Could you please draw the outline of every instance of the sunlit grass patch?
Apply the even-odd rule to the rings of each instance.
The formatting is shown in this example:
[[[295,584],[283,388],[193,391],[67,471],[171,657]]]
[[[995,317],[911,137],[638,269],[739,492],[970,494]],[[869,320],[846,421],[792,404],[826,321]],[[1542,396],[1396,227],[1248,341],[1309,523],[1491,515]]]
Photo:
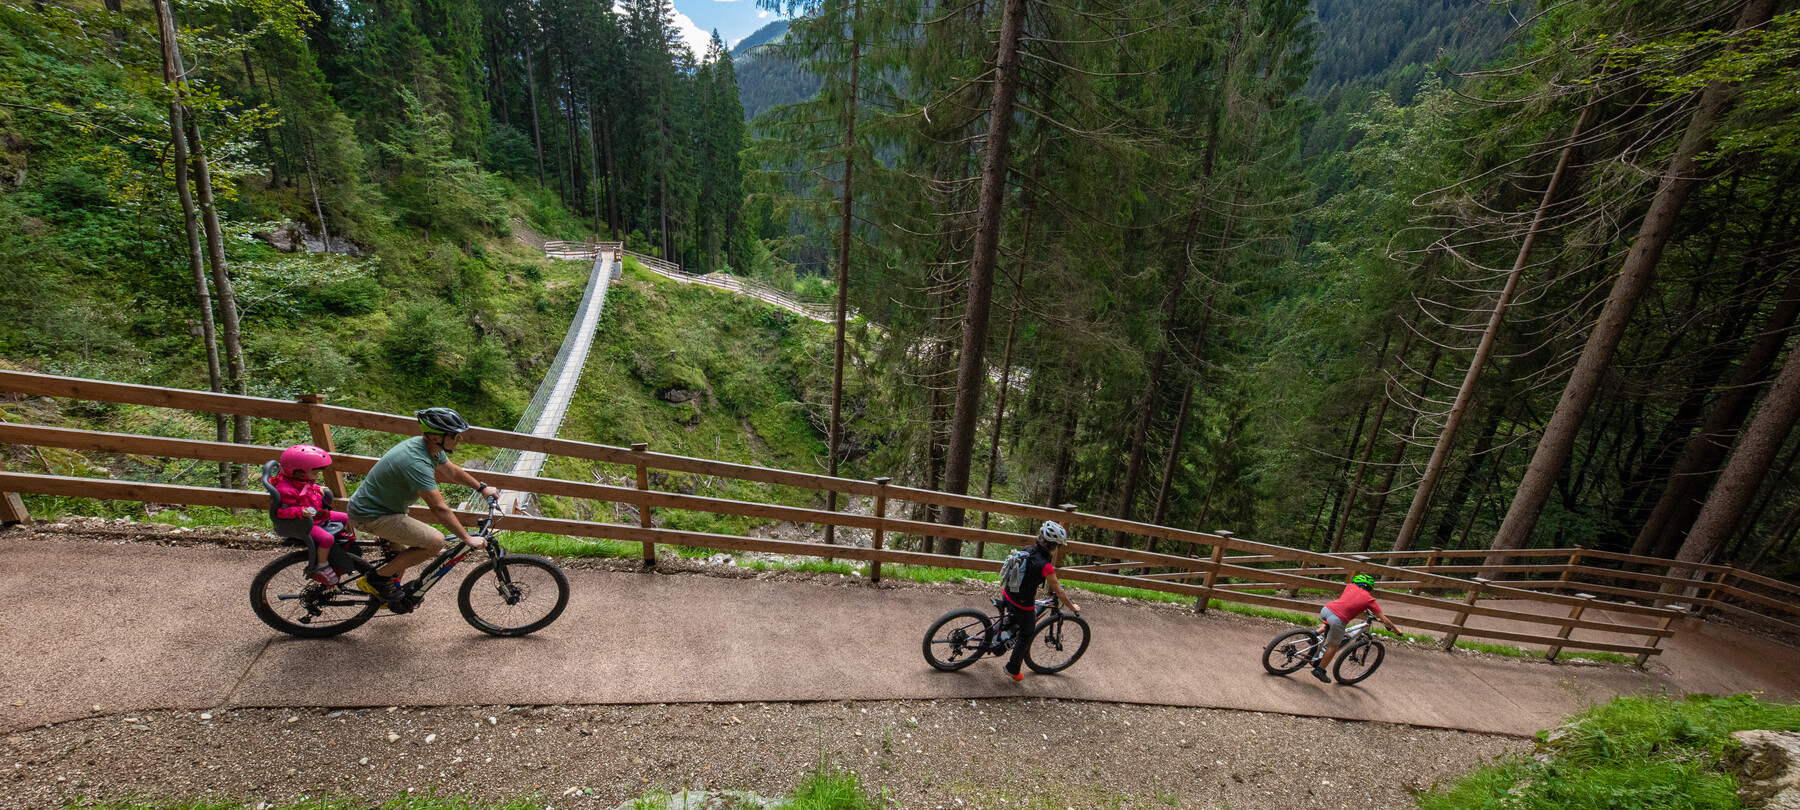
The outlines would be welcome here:
[[[1418,798],[1421,810],[1464,810],[1468,808],[1518,808],[1522,810],[1565,810],[1638,807],[1689,810],[1735,810],[1741,806],[1736,793],[1737,781],[1720,763],[1732,745],[1730,733],[1746,729],[1800,730],[1800,705],[1762,702],[1749,695],[1721,697],[1694,695],[1687,698],[1655,697],[1622,697],[1578,714],[1557,728],[1539,734],[1541,757],[1517,756],[1474,771],[1449,786],[1436,788]]]

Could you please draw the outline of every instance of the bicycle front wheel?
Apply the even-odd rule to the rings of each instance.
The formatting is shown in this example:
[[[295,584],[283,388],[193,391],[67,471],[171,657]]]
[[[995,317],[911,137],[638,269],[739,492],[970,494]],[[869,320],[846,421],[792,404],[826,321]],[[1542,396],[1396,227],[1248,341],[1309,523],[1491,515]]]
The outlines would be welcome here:
[[[993,626],[989,618],[979,610],[961,609],[946,614],[935,621],[929,628],[923,639],[922,648],[924,656],[933,667],[941,671],[955,671],[965,668],[980,658],[987,648]]]
[[[311,580],[304,573],[309,561],[307,551],[293,551],[269,563],[254,576],[250,588],[250,600],[254,614],[271,628],[297,637],[318,638],[333,636],[349,631],[368,621],[380,607],[372,597],[352,587],[326,587]]]
[[[1384,660],[1385,652],[1384,646],[1380,642],[1365,637],[1351,645],[1340,653],[1333,667],[1334,677],[1338,683],[1349,685],[1358,683],[1372,675]]]
[[[1035,672],[1042,674],[1056,673],[1072,665],[1086,652],[1090,639],[1090,629],[1088,623],[1078,615],[1059,614],[1045,619],[1038,624],[1026,656],[1026,664]]]
[[[482,632],[501,637],[524,636],[546,627],[559,617],[567,605],[570,587],[565,572],[548,560],[534,556],[509,554],[480,564],[468,573],[459,589],[458,602],[462,615],[469,624]]]
[[[1266,645],[1262,662],[1264,667],[1270,674],[1285,675],[1296,671],[1309,663],[1310,659],[1320,642],[1316,633],[1311,630],[1299,629],[1287,632],[1277,636]]]

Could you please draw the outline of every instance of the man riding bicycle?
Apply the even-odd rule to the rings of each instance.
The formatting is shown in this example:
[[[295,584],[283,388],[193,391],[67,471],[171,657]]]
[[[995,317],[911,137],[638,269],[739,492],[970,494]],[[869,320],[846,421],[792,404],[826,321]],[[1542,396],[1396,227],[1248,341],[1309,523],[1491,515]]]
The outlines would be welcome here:
[[[464,542],[479,549],[486,540],[470,533],[460,522],[438,489],[437,475],[448,481],[471,486],[485,497],[496,497],[498,489],[479,481],[448,458],[471,425],[450,408],[434,407],[415,412],[423,435],[405,439],[384,454],[365,477],[348,502],[346,512],[353,524],[404,550],[388,562],[358,581],[359,588],[390,604],[403,602],[406,595],[397,585],[407,568],[433,558],[443,547],[447,536],[430,525],[407,515],[409,507],[421,497],[441,523]]]
[[[1370,610],[1389,631],[1399,634],[1399,629],[1384,614],[1372,595],[1375,578],[1368,574],[1355,574],[1351,579],[1340,596],[1320,610],[1322,625],[1319,632],[1325,636],[1326,644],[1320,658],[1313,662],[1312,675],[1322,682],[1331,683],[1326,668],[1341,645],[1346,631],[1346,623]]]
[[[1067,531],[1056,521],[1046,521],[1040,528],[1037,541],[1024,558],[1023,577],[1017,589],[1003,587],[1003,597],[1005,601],[1006,625],[1011,627],[1015,641],[1011,656],[1004,670],[1015,681],[1023,681],[1021,666],[1032,642],[1035,631],[1035,604],[1039,585],[1047,584],[1060,602],[1073,612],[1079,613],[1080,609],[1066,594],[1056,577],[1054,564],[1059,556],[1059,551],[1068,541]]]

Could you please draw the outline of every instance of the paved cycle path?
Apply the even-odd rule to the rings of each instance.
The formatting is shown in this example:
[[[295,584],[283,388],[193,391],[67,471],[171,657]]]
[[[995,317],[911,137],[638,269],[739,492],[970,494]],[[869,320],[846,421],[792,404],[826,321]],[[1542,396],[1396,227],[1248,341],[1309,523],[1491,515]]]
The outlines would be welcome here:
[[[1084,613],[1095,629],[1088,655],[1063,675],[1004,679],[997,660],[986,659],[959,673],[936,673],[923,661],[919,645],[926,625],[948,609],[985,604],[979,593],[920,587],[872,588],[847,578],[844,585],[573,569],[570,607],[558,622],[530,638],[496,640],[464,624],[455,608],[455,572],[409,617],[384,616],[335,640],[300,640],[271,632],[251,615],[247,583],[274,552],[50,539],[9,531],[0,542],[0,732],[101,714],[168,708],[867,700],[1032,696],[1261,711],[1525,735],[1591,703],[1624,693],[1758,690],[1787,700],[1800,696],[1800,651],[1726,628],[1691,623],[1666,644],[1672,652],[1645,670],[1522,662],[1393,645],[1382,669],[1359,687],[1325,686],[1304,675],[1269,677],[1258,664],[1262,645],[1283,626],[1271,621],[1092,601]]]

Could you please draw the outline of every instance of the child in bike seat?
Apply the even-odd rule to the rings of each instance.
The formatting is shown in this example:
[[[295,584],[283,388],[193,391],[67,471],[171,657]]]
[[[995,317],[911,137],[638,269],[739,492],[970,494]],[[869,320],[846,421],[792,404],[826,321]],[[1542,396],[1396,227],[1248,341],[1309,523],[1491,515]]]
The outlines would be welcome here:
[[[317,546],[317,554],[308,576],[321,584],[336,585],[341,577],[328,563],[328,554],[337,539],[322,525],[330,521],[346,526],[345,533],[349,532],[346,513],[324,510],[322,489],[317,482],[318,471],[330,465],[332,461],[326,450],[310,444],[299,444],[285,449],[279,459],[281,472],[273,479],[281,502],[276,511],[276,516],[284,519],[309,518],[313,523],[310,534]]]
[[[1323,607],[1320,612],[1322,624],[1320,631],[1325,637],[1325,647],[1319,659],[1313,662],[1312,673],[1315,678],[1327,684],[1331,681],[1325,669],[1341,646],[1346,630],[1346,625],[1369,610],[1389,631],[1399,634],[1399,630],[1383,612],[1372,595],[1375,578],[1368,574],[1355,574],[1340,596]]]

